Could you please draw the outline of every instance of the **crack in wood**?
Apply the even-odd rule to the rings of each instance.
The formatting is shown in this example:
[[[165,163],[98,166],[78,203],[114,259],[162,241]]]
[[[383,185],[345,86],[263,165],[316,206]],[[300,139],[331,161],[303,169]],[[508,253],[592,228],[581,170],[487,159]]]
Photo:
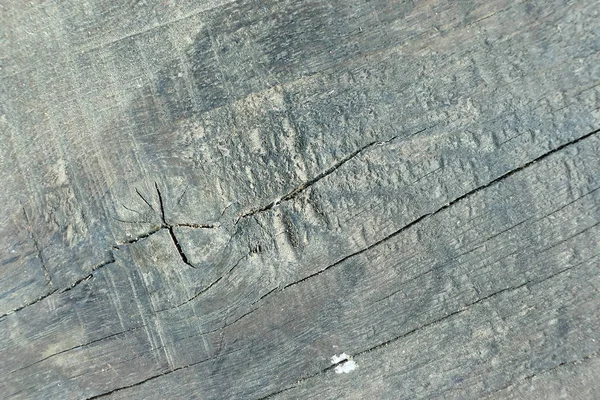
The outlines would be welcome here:
[[[15,313],[35,304],[41,301],[58,291],[57,289],[54,289],[49,291],[45,294],[37,298],[30,302],[15,309],[9,311],[1,315],[0,316],[0,321],[2,320],[9,315]]]
[[[226,276],[230,274],[241,262],[243,260],[253,253],[248,253],[237,260],[231,268],[222,275],[192,297],[181,303],[172,307],[155,311],[157,313],[168,311],[178,308],[194,300],[200,296],[205,293],[219,282]]]
[[[70,290],[93,277],[93,273],[104,266],[112,264],[116,262],[114,255],[113,250],[120,250],[122,246],[130,245],[143,240],[165,229],[169,231],[170,236],[174,243],[183,262],[193,268],[197,268],[190,263],[182,249],[173,231],[173,227],[185,227],[197,229],[211,229],[218,228],[218,225],[208,224],[182,223],[172,224],[166,224],[164,217],[164,212],[161,194],[158,191],[160,202],[162,220],[163,224],[157,228],[128,240],[124,242],[115,244],[111,246],[110,256],[108,260],[92,267],[89,274],[77,280],[67,287],[62,289],[57,289],[53,287],[51,281],[49,281],[50,290],[45,294],[26,304],[0,315],[0,321],[9,315],[18,312],[39,302],[56,293],[60,294]],[[41,253],[36,241],[34,240],[45,274],[49,280],[49,272],[41,257]],[[28,217],[24,209],[23,210],[26,220],[29,223]],[[136,192],[143,198],[137,189]]]
[[[352,258],[368,251],[390,240],[414,226],[452,206],[477,193],[495,185],[515,174],[533,165],[570,146],[574,145],[599,133],[600,128],[548,151],[534,159],[524,164],[505,173],[485,184],[475,188],[431,212],[424,214],[390,234],[379,240],[321,269],[303,278],[283,286],[279,291],[286,289],[306,281],[321,274],[330,269],[335,267]],[[260,299],[268,298],[270,294],[274,292],[273,290]]]
[[[148,200],[143,196],[137,188],[135,188],[135,190],[137,194],[146,204],[151,210],[155,211],[154,207],[150,204]]]
[[[426,275],[441,269],[449,263],[474,251],[483,247],[485,243],[500,235],[509,231],[521,225],[526,222],[531,221],[531,223],[535,223],[549,217],[559,211],[594,192],[600,188],[598,187],[582,195],[565,205],[532,221],[532,217],[526,219],[489,237],[472,249],[450,258],[443,264],[437,265],[410,278],[403,282],[403,284],[409,283]],[[546,252],[546,251],[578,236],[599,225],[600,225],[600,221],[573,234],[550,246],[543,249],[539,250],[539,254]],[[397,290],[375,301],[375,303],[383,301],[393,296],[402,290]],[[519,251],[514,251],[514,252],[504,257],[507,257],[517,253]]]
[[[162,225],[160,227],[156,228],[145,233],[128,240],[122,243],[118,243],[112,246],[114,250],[115,249],[119,250],[121,246],[133,244],[145,239],[158,232],[162,230],[167,228],[166,226]]]
[[[32,230],[30,220],[24,207],[22,208],[25,219],[27,223],[27,230],[33,242],[35,248],[37,252],[37,256],[40,260],[41,265],[45,278],[46,282],[51,289],[52,290],[54,286],[52,280],[50,272],[43,257],[42,250]]]
[[[484,185],[478,187],[460,196],[443,206],[432,212],[424,214],[391,234],[376,242],[339,260],[320,270],[301,279],[285,285],[282,290],[301,283],[326,271],[338,265],[351,258],[361,254],[389,240],[417,224],[428,218],[481,191],[494,185],[524,169],[568,147],[585,140],[599,133],[600,128],[557,147],[522,165],[503,174]],[[18,312],[30,306],[34,305],[57,292],[62,293],[70,290],[93,276],[93,272],[105,266],[116,262],[111,251],[111,259],[92,268],[89,274],[73,283],[71,286],[60,291],[56,289],[50,291],[29,303],[0,315],[0,320],[11,314]],[[214,225],[185,224],[179,224],[171,226],[165,223],[162,197],[158,189],[158,185],[155,183],[161,206],[161,213],[164,225],[154,230],[130,240],[120,245],[126,245],[135,243],[148,237],[158,232],[163,229],[167,229],[171,232],[174,226],[181,226],[205,228],[214,228]],[[282,289],[275,288],[264,295],[257,301],[254,304],[267,298],[276,291],[280,291]],[[348,161],[373,144],[370,144],[354,152],[344,163]],[[187,261],[187,257],[182,258],[185,263],[193,268],[196,268]],[[340,164],[330,172],[318,179],[321,179],[341,166]],[[298,188],[288,194],[298,193]],[[119,244],[112,247],[118,249]],[[395,140],[393,138],[387,141]]]
[[[175,372],[189,368],[204,363],[213,361],[221,357],[228,355],[233,354],[242,350],[243,349],[239,349],[226,353],[222,354],[218,353],[213,357],[196,362],[181,366],[147,378],[139,382],[129,385],[117,388],[107,392],[101,393],[87,398],[84,400],[92,400],[108,396],[117,392],[134,387],[138,386],[153,380],[157,379]]]
[[[148,382],[159,378],[172,373],[198,365],[204,363],[208,361],[212,361],[212,358],[210,358],[193,363],[178,367],[164,372],[160,374],[154,375],[136,383],[118,388],[86,398],[86,400],[92,400],[108,396],[117,392],[130,388],[141,385]]]
[[[286,194],[262,207],[251,210],[239,216],[235,222],[237,224],[242,219],[264,212],[271,210],[283,202],[289,201],[295,198],[302,192],[315,184],[322,179],[330,175],[352,159],[376,145],[384,145],[397,139],[400,135],[396,135],[389,139],[382,141],[373,141],[367,144],[347,155],[335,163],[334,165],[318,174],[314,177],[300,184]],[[406,139],[414,136],[431,128],[424,128],[407,136]]]
[[[92,344],[100,342],[110,338],[125,334],[145,327],[145,324],[140,326],[133,327],[123,331],[118,332],[105,336],[101,338],[90,341],[86,343],[75,346],[52,354],[34,362],[30,364],[12,371],[8,374],[12,374],[31,367],[49,359],[62,354],[91,345]]]
[[[197,267],[192,264],[187,257],[174,231],[174,227],[185,227],[199,229],[213,229],[218,227],[217,225],[211,224],[182,223],[170,224],[166,221],[163,198],[158,186],[158,182],[155,182],[155,189],[156,189],[159,201],[159,209],[161,221],[162,224],[158,227],[148,232],[120,244],[113,245],[113,249],[119,249],[119,246],[132,244],[145,239],[163,230],[167,230],[172,241],[182,261],[190,267],[196,269]],[[150,205],[137,189],[135,189],[138,195],[151,207]]]
[[[192,264],[188,259],[184,251],[175,234],[172,226],[169,226],[168,229],[169,234],[172,241],[176,248],[181,260],[187,265],[192,268],[196,269],[197,267]]]
[[[183,249],[176,236],[172,225],[166,222],[164,205],[162,195],[159,189],[157,181],[155,183],[155,187],[158,195],[160,208],[160,214],[163,225],[162,228],[167,229],[170,237],[179,255],[181,260],[187,265],[192,268],[196,269],[197,267],[192,264],[187,257],[183,250]]]
[[[539,376],[544,375],[551,372],[563,367],[567,366],[571,366],[590,361],[596,358],[600,355],[600,352],[593,352],[581,358],[573,360],[560,362],[560,363],[548,369],[543,370],[537,373],[531,374],[513,383],[503,387],[488,394],[486,398],[490,397],[495,394],[504,391],[521,384],[529,380],[531,380]]]
[[[513,292],[523,288],[538,285],[568,272],[589,261],[600,256],[600,254],[596,254],[576,264],[560,270],[542,279],[534,280],[528,280],[518,285],[497,290],[470,303],[453,312],[442,317],[418,326],[409,331],[361,351],[354,353],[354,358],[376,351],[400,340],[465,312],[472,307],[489,300],[506,292]],[[475,189],[445,205],[434,212],[426,214],[402,228],[400,232],[404,230],[427,217],[453,205],[467,197],[487,188],[528,167],[571,145],[597,134],[600,130],[597,130],[556,148],[523,165],[504,174],[490,182]],[[338,364],[333,364],[317,372],[299,379],[295,384],[264,396],[260,400],[271,398],[295,388],[308,380],[332,370]],[[89,399],[98,398],[125,389],[140,385],[151,380],[156,379],[173,372],[199,364],[208,360],[202,360],[152,377],[132,385],[117,389]],[[232,322],[212,331],[203,332],[203,334],[214,333],[234,324],[257,310],[259,306],[242,315]],[[331,265],[327,269],[347,259],[363,252],[389,239],[390,235],[370,246],[358,252],[354,253]],[[285,288],[295,285],[323,272],[321,271],[303,279],[286,285]],[[593,354],[576,361],[562,363],[552,368],[554,369],[566,364],[579,362],[595,355]],[[252,304],[256,304],[277,290],[277,288],[268,292]],[[598,225],[597,223],[571,236],[578,235]],[[572,203],[598,189],[596,188],[568,203]],[[537,219],[542,219],[563,208],[563,207]],[[540,374],[534,374],[529,377],[533,377]],[[391,235],[396,235],[398,231]]]
[[[92,267],[89,274],[77,280],[67,287],[62,289],[54,289],[41,296],[34,300],[24,305],[13,310],[9,311],[2,315],[0,315],[0,320],[9,315],[15,313],[24,309],[28,307],[32,306],[56,293],[61,294],[71,290],[83,282],[88,280],[93,277],[94,272],[108,265],[115,263],[116,261],[112,252],[111,251],[109,260],[96,265],[97,266]]]
[[[451,318],[461,314],[469,310],[470,308],[506,292],[513,292],[526,287],[540,284],[570,271],[583,264],[599,256],[599,254],[588,258],[572,266],[565,268],[550,275],[542,279],[536,280],[529,280],[519,285],[498,290],[474,301],[451,313],[427,323],[421,325],[393,338],[366,349],[353,354],[353,359],[378,350],[391,344]],[[284,392],[288,391],[297,387],[304,382],[310,379],[325,373],[333,368],[336,365],[332,365],[306,377],[301,378],[294,384],[278,391],[267,395],[258,400],[262,400],[274,397]]]

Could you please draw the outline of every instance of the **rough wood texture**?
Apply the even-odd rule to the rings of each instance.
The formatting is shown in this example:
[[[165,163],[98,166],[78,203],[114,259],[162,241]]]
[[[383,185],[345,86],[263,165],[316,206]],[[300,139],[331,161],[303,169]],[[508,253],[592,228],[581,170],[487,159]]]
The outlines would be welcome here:
[[[6,0],[0,3],[0,204],[0,398],[136,398],[143,399],[382,398],[600,398],[600,2],[596,0],[478,0],[210,1]],[[350,361],[330,359],[345,352],[358,367],[346,374]]]

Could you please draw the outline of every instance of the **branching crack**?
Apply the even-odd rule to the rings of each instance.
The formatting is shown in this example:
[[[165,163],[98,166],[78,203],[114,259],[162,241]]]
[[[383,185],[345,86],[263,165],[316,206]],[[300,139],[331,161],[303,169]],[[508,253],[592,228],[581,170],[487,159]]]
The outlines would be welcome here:
[[[549,151],[519,167],[506,172],[493,180],[462,195],[433,211],[422,215],[416,219],[380,240],[360,250],[349,255],[326,267],[297,281],[285,285],[283,289],[299,284],[336,266],[348,259],[363,253],[387,241],[426,219],[481,191],[490,187],[567,147],[582,141],[600,132],[600,130],[596,130]],[[519,285],[498,290],[461,307],[457,310],[447,314],[442,317],[418,326],[400,335],[354,354],[354,358],[377,350],[462,313],[474,306],[504,293],[518,290],[524,287],[539,284],[571,270],[593,258],[599,255],[594,256],[575,265],[563,269],[540,280],[529,280]],[[265,206],[242,215],[238,220],[273,208],[282,201],[290,200],[306,189],[333,172],[350,160],[377,143],[372,142],[340,160],[332,167],[294,189],[280,199],[272,202]],[[86,400],[91,400],[103,397],[125,389],[141,385],[147,382],[186,368],[192,367],[209,360],[204,360],[172,369],[163,373],[155,375],[136,383],[93,396]],[[260,399],[267,399],[297,387],[305,381],[329,371],[344,361],[331,365],[315,373],[302,378],[292,385],[288,387],[267,395]],[[172,232],[173,226],[167,224],[164,217],[164,212],[161,193],[156,185],[161,207],[163,226],[159,229],[168,229],[177,247],[177,240]],[[256,307],[229,324],[210,332],[221,330],[254,312],[260,307]],[[186,302],[187,303],[206,291],[223,278],[223,275],[205,289]],[[252,304],[257,304],[277,290],[272,290]],[[182,259],[186,261],[184,253],[180,252]]]
[[[240,220],[272,209],[283,202],[291,200],[299,194],[313,185],[322,179],[333,173],[349,161],[376,145],[381,145],[386,144],[400,137],[397,135],[384,141],[373,141],[354,151],[337,162],[329,168],[323,171],[314,177],[302,183],[280,198],[275,200],[264,206],[256,209],[251,210],[239,216],[236,223]],[[428,128],[424,128],[408,136],[411,137],[425,131]]]
[[[197,268],[188,259],[174,231],[174,227],[185,227],[199,229],[213,229],[219,226],[212,224],[179,223],[175,224],[169,224],[166,220],[163,198],[157,183],[155,181],[155,189],[156,189],[159,201],[159,209],[161,221],[161,225],[153,230],[122,243],[114,245],[112,248],[119,249],[119,246],[132,244],[147,238],[156,233],[163,230],[167,230],[172,241],[182,261],[191,268]],[[140,197],[146,201],[144,197],[143,197],[136,188],[136,191]]]
[[[160,208],[161,219],[163,224],[163,228],[166,228],[168,231],[172,241],[176,248],[182,261],[187,265],[193,268],[197,268],[192,265],[189,261],[182,248],[175,234],[172,226],[167,224],[165,218],[164,204],[160,190],[159,190],[157,182],[155,182],[155,187],[158,195]]]
[[[70,290],[93,277],[94,272],[107,265],[115,263],[116,261],[112,250],[118,250],[123,246],[134,244],[151,236],[165,229],[169,231],[169,234],[183,262],[193,268],[197,268],[190,263],[182,249],[175,235],[174,230],[175,227],[185,227],[197,229],[211,229],[218,228],[218,225],[208,224],[183,223],[171,224],[166,223],[162,196],[158,188],[158,184],[154,183],[158,194],[162,224],[146,233],[140,235],[124,242],[113,245],[109,255],[109,259],[93,267],[89,274],[72,283],[70,286],[63,289],[55,289],[50,278],[49,271],[42,257],[40,247],[30,231],[44,271],[50,289],[48,292],[32,301],[12,310],[0,315],[0,320],[9,315],[18,312],[43,300],[55,293],[63,293]],[[137,188],[135,191],[153,211],[154,209],[146,199],[141,194]],[[23,210],[24,216],[29,226],[29,218],[24,208]]]
[[[183,250],[183,249],[178,240],[176,236],[172,225],[171,225],[166,222],[165,215],[164,205],[162,195],[159,189],[157,182],[155,182],[155,187],[158,195],[160,208],[160,214],[163,226],[162,227],[163,229],[167,229],[172,241],[175,246],[180,257],[183,262],[190,267],[195,269],[196,267],[192,264],[191,264]]]

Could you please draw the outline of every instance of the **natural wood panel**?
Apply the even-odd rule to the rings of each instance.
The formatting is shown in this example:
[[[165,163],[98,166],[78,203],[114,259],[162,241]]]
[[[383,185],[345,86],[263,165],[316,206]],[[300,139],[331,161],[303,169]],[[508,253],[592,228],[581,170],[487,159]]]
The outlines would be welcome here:
[[[116,2],[88,0],[55,2],[4,2],[0,7],[0,160],[1,164],[0,273],[0,392],[6,398],[432,398],[510,398],[572,395],[593,398],[598,349],[598,274],[600,203],[600,62],[597,1],[302,1]],[[337,374],[346,361],[331,362],[331,357],[346,352],[359,367],[347,374]]]

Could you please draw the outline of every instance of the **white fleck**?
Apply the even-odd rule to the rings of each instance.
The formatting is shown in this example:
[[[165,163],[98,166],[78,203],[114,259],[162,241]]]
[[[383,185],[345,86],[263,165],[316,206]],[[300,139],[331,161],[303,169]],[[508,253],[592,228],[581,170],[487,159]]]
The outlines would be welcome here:
[[[349,360],[335,367],[335,372],[339,374],[344,373],[349,373],[357,368],[357,366],[358,366],[354,360]]]
[[[356,369],[358,366],[355,361],[350,359],[350,356],[345,353],[339,355],[335,355],[331,357],[331,364],[340,364],[335,367],[335,372],[339,374],[344,373],[348,373]]]
[[[331,357],[331,362],[332,364],[336,364],[342,361],[348,360],[349,358],[349,357],[346,353],[342,353],[340,356],[335,355]]]

